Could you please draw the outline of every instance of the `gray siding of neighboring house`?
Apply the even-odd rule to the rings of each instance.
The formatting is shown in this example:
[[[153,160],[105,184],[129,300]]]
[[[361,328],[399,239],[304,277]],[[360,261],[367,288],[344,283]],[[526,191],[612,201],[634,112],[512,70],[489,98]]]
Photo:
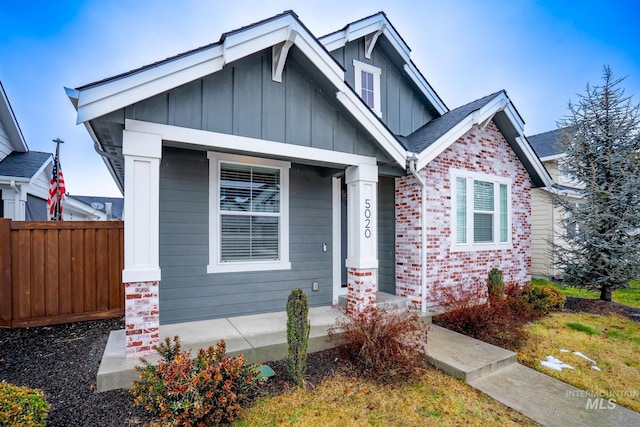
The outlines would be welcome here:
[[[378,289],[380,291],[395,295],[395,178],[389,177],[379,177],[378,188],[378,259],[379,263],[378,276]]]
[[[293,288],[299,287],[306,292],[312,306],[330,305],[332,301],[332,197],[331,176],[324,173],[321,168],[292,164],[290,171],[290,252],[291,270],[207,274],[208,254],[208,160],[204,151],[193,151],[164,147],[160,170],[160,264],[162,275],[160,294],[160,320],[162,324],[285,310],[286,299]],[[320,291],[310,291],[313,281],[320,283]],[[322,243],[327,243],[327,252],[322,251]]]
[[[377,45],[372,52],[371,59],[365,59],[364,38],[347,43],[344,47],[331,52],[334,57],[346,70],[345,76],[348,83],[354,88],[355,80],[353,62],[355,60],[372,65],[381,69],[381,104],[382,120],[393,133],[406,136],[412,133],[434,118],[434,116],[427,107],[429,103],[417,88],[409,83],[404,72],[396,67]]]
[[[286,62],[281,83],[274,82],[271,77],[271,49],[266,50],[225,66],[223,70],[127,107],[125,114],[127,118],[266,140],[375,157],[382,162],[387,162],[391,159],[368,134],[366,130],[356,123],[336,99],[335,90],[305,57],[293,47]]]

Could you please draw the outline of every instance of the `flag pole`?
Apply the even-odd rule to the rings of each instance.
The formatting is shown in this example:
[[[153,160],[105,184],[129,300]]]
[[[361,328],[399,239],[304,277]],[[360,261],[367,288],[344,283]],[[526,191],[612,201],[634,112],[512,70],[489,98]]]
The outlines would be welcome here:
[[[55,167],[56,175],[55,179],[57,183],[55,191],[56,191],[56,198],[57,202],[54,208],[55,210],[53,219],[57,221],[61,220],[61,210],[62,197],[59,179],[60,175],[60,165],[59,152],[60,144],[65,142],[59,138],[57,138],[52,141],[56,144]]]

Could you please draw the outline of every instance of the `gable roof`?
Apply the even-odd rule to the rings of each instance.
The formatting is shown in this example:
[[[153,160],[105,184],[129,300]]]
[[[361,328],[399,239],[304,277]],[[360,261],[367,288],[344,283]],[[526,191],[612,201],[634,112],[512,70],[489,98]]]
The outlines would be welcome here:
[[[339,30],[319,38],[319,40],[329,51],[333,51],[344,46],[349,42],[364,37],[368,47],[367,52],[371,52],[377,40],[380,35],[384,35],[404,62],[404,71],[407,75],[421,91],[426,98],[440,115],[449,111],[446,105],[427,81],[415,65],[410,57],[411,50],[388,19],[384,12],[379,12],[375,14],[353,22]]]
[[[345,71],[327,50],[299,20],[295,13],[287,11],[273,17],[222,35],[220,41],[126,73],[73,89],[65,89],[77,112],[77,123],[85,123],[109,113],[219,71],[227,64],[268,48],[274,48],[274,77],[276,61],[281,64],[293,44],[312,62],[336,89],[336,98],[370,134],[387,154],[397,162],[402,168],[406,168],[406,151],[378,116],[369,109],[345,79]],[[87,127],[96,144],[100,144],[91,128]],[[117,183],[121,184],[112,167],[112,173]]]
[[[497,92],[474,101],[450,111],[440,117],[429,122],[410,135],[400,139],[407,150],[417,153],[421,153],[451,130],[470,114],[480,109],[504,92]]]
[[[407,137],[400,139],[407,150],[414,153],[417,159],[416,167],[419,171],[477,124],[482,128],[493,121],[507,141],[529,174],[533,185],[537,187],[547,187],[552,185],[552,180],[547,171],[523,134],[524,122],[509,98],[506,91],[502,90],[469,103],[450,111],[442,116],[431,121]]]
[[[0,84],[0,122],[3,126],[9,138],[9,140],[12,144],[14,151],[23,152],[28,151],[28,147],[18,123],[3,86],[1,81]]]
[[[563,129],[559,128],[554,130],[549,131],[527,137],[527,138],[538,156],[543,160],[550,160],[556,157],[562,156],[565,152],[559,147],[558,141],[562,135]]]
[[[5,180],[9,180],[28,181],[35,177],[48,163],[52,162],[52,154],[43,152],[29,151],[24,153],[16,152],[12,153],[0,162],[0,179]]]

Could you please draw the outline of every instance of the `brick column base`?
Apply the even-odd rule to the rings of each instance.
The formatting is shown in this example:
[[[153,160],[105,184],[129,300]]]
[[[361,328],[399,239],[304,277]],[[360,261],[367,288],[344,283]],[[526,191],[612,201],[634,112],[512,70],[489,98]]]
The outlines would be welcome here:
[[[348,268],[348,282],[347,305],[347,314],[363,311],[367,306],[376,306],[377,278],[377,269],[364,269]]]
[[[157,281],[150,282],[137,282],[125,283],[125,305],[126,357],[141,357],[155,353],[153,347],[159,344],[159,286]]]

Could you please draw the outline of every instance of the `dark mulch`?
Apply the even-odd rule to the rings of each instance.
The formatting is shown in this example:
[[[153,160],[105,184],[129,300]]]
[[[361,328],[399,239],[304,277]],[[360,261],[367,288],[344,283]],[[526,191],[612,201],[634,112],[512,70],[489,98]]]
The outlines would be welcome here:
[[[640,321],[640,309],[632,307],[612,301],[603,301],[599,299],[590,299],[568,296],[565,305],[565,311],[574,312],[585,312],[602,315],[616,313],[635,321]]]
[[[131,395],[125,390],[116,390],[95,394],[96,375],[109,332],[116,329],[124,329],[123,318],[103,320],[33,328],[9,329],[0,329],[0,381],[42,389],[51,407],[47,426],[141,426],[151,421],[144,410],[135,406]],[[309,354],[308,359],[307,384],[314,387],[337,370],[342,370],[346,365],[337,348]],[[635,320],[640,320],[640,311],[614,302],[568,297],[565,310],[588,312],[598,314],[619,313]],[[287,369],[284,361],[267,362],[277,373],[253,397],[264,394],[277,394],[292,388],[287,379]]]
[[[134,405],[132,395],[126,390],[116,390],[99,393],[95,392],[97,372],[110,330],[124,329],[123,319],[109,319],[43,327],[8,329],[0,328],[0,381],[43,390],[51,406],[47,426],[140,426],[149,423],[150,419],[145,410]],[[330,375],[342,365],[336,349],[308,354],[308,384],[314,386]],[[291,388],[287,378],[287,369],[284,361],[268,362],[277,374],[255,393],[254,398],[260,395],[281,393]]]

